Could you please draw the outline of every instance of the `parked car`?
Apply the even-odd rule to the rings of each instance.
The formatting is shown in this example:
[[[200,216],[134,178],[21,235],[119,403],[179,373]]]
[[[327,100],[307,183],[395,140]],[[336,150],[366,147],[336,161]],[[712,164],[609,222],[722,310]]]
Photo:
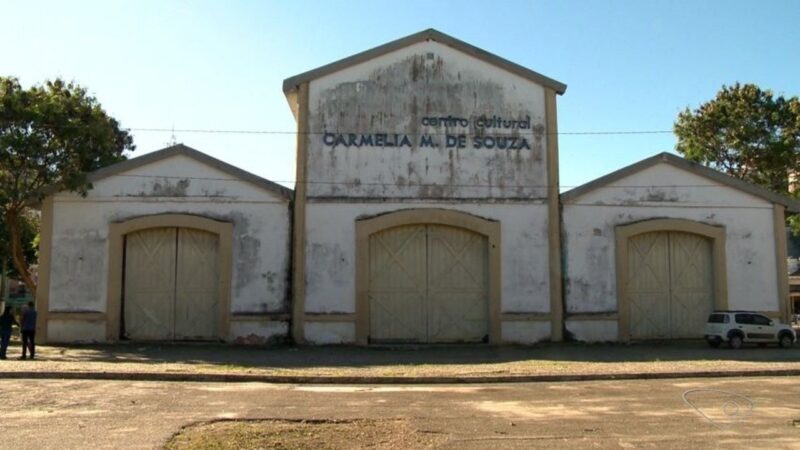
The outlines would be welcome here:
[[[764,345],[772,343],[784,348],[792,347],[797,338],[792,326],[775,321],[760,313],[748,311],[715,311],[710,314],[705,327],[705,339],[711,347],[719,347],[723,342],[727,342],[731,348],[738,349],[746,343],[753,343]]]

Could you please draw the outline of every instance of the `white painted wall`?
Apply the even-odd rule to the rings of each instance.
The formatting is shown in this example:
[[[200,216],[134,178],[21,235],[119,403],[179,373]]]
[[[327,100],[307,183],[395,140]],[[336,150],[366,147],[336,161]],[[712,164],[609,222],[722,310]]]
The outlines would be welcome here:
[[[779,311],[773,219],[773,206],[770,202],[665,163],[661,163],[615,182],[612,186],[596,189],[564,204],[563,215],[565,262],[565,300],[567,313],[616,312],[615,226],[655,218],[679,218],[725,227],[729,308]]]
[[[308,162],[308,197],[455,198],[545,198],[547,194],[545,114],[544,88],[528,80],[433,41],[412,45],[312,81],[309,90],[309,135]],[[481,115],[518,119],[530,117],[531,129],[486,129],[485,135],[512,136],[526,139],[530,148],[517,150],[477,149],[471,143],[474,136],[485,130],[477,127],[476,120]],[[409,135],[412,147],[401,147],[325,145],[323,132],[342,133],[381,133]],[[449,115],[469,119],[467,126],[429,126],[422,123],[423,117],[445,117]],[[445,133],[469,135],[465,149],[446,148]],[[432,135],[439,145],[435,148],[419,146],[421,134]]]
[[[356,220],[387,212],[413,208],[444,208],[467,213],[501,222],[502,260],[502,312],[550,312],[549,294],[547,228],[547,207],[544,203],[532,204],[488,204],[466,203],[455,204],[427,203],[323,203],[309,202],[307,208],[306,308],[307,313],[355,313],[355,258]]]
[[[467,213],[501,222],[502,260],[502,312],[549,312],[549,292],[547,234],[547,208],[545,204],[511,205],[471,204],[447,205],[427,203],[384,203],[362,204],[332,203],[308,203],[307,208],[306,309],[307,313],[355,313],[355,224],[357,218],[364,218],[387,212],[415,208],[443,208]]]
[[[501,326],[501,338],[504,343],[529,344],[551,339],[551,323],[548,321],[504,321]]]
[[[581,342],[614,342],[618,340],[618,322],[615,320],[567,320],[565,325],[573,340]]]
[[[324,345],[327,344],[349,344],[355,342],[355,324],[352,322],[305,322],[304,329],[306,341],[310,344]]]
[[[545,122],[545,89],[536,83],[437,42],[427,40],[315,79],[309,85],[308,175],[306,217],[305,312],[309,313],[354,313],[356,308],[355,263],[356,220],[383,213],[415,208],[446,208],[501,222],[502,250],[502,312],[549,312],[547,172]],[[352,342],[355,338],[353,323],[306,323],[306,340],[321,343]],[[550,333],[548,324],[504,324],[503,335],[513,342],[533,342]],[[409,138],[410,146],[353,145],[349,140],[381,134]],[[515,137],[518,146],[529,147],[513,149],[477,148],[474,138],[489,137]],[[495,116],[507,120],[530,120],[530,128],[480,128],[478,119]],[[422,120],[452,117],[464,119],[466,124],[429,124]],[[466,136],[463,147],[447,147],[446,134]],[[325,132],[341,136],[348,142],[326,141]],[[424,147],[421,142],[421,136],[430,136],[437,145]]]
[[[230,326],[230,341],[237,344],[254,345],[262,345],[275,343],[284,341],[288,338],[289,328],[289,323],[286,321],[242,321],[232,320]]]
[[[496,220],[502,224],[502,312],[549,312],[546,185],[545,88],[439,43],[430,41],[415,44],[311,81],[309,90],[308,193],[306,240],[306,311],[313,313],[353,313],[355,309],[355,220],[406,208],[449,208]],[[563,208],[566,306],[568,314],[616,312],[615,226],[655,218],[680,218],[726,227],[729,305],[733,308],[778,310],[772,203],[667,164],[659,164],[573,199]],[[568,327],[576,338],[591,341],[616,339],[616,322],[605,320],[568,320]],[[505,341],[528,342],[543,338],[546,323],[504,322],[502,334]],[[477,149],[471,139],[481,134],[523,137],[532,149],[518,150]],[[476,119],[484,116],[520,119],[531,117],[531,130],[479,129]],[[410,136],[410,146],[355,145],[364,135],[377,140],[376,133],[385,133],[391,141]],[[445,134],[467,136],[464,148],[449,148],[441,142]],[[427,118],[465,118],[467,124],[433,125],[422,122]],[[315,324],[323,339],[335,341],[344,335],[327,331],[328,324]],[[432,147],[420,145],[420,136],[433,136],[439,144]]]
[[[233,313],[288,312],[288,280],[290,237],[290,222],[288,200],[253,184],[235,179],[231,175],[187,157],[180,155],[98,181],[85,199],[72,193],[61,193],[54,196],[54,209],[49,301],[51,311],[71,312],[86,311],[106,312],[108,256],[108,231],[110,223],[148,215],[170,213],[192,214],[233,223],[233,270],[231,290],[231,308]]]
[[[91,343],[104,342],[106,338],[105,321],[64,320],[50,320],[48,323],[48,340],[54,342]]]

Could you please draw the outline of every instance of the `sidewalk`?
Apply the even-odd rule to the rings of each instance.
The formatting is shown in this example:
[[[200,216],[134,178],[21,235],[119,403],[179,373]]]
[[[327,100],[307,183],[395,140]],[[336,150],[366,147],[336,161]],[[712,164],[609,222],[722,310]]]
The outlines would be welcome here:
[[[17,360],[21,347],[12,343],[7,360],[0,362],[0,378],[113,379],[179,381],[253,381],[283,383],[328,383],[351,384],[484,383],[702,377],[764,376],[800,376],[800,345],[789,349],[751,347],[740,350],[710,349],[702,341],[658,344],[582,344],[572,343],[544,344],[528,347],[457,346],[376,348],[340,347],[248,347],[217,344],[136,344],[73,346],[39,346],[36,360]]]

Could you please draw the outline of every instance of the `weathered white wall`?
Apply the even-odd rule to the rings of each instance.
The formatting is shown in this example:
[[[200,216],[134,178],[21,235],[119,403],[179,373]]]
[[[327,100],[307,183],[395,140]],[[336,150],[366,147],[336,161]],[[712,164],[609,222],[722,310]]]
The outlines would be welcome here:
[[[543,204],[487,204],[465,203],[456,205],[436,203],[310,203],[307,206],[306,313],[355,313],[355,259],[356,219],[370,217],[378,214],[412,208],[442,208],[454,210],[501,222],[502,260],[502,312],[537,312],[546,313],[550,311],[547,240],[547,207]],[[309,322],[305,324],[305,336],[308,342],[322,344],[349,343],[355,341],[355,328],[353,323]],[[502,335],[505,342],[532,343],[549,337],[550,327],[548,322],[504,322]]]
[[[288,339],[289,325],[288,321],[254,321],[250,320],[246,321],[242,321],[232,320],[230,326],[230,333],[229,337],[230,341],[238,344],[261,345],[275,343]]]
[[[305,309],[307,313],[355,313],[355,268],[356,220],[394,211],[417,208],[446,208],[501,222],[502,250],[502,312],[549,312],[547,172],[545,121],[545,89],[536,83],[437,42],[429,41],[412,45],[315,79],[309,85],[309,130],[307,158]],[[327,343],[352,342],[355,338],[354,323],[308,322],[304,329],[308,342]],[[503,324],[503,337],[515,342],[533,342],[549,334],[549,324]],[[496,118],[517,121],[514,127],[482,127],[480,121]],[[487,139],[503,138],[504,148],[484,146]],[[447,136],[462,136],[463,144],[448,145]],[[423,138],[431,139],[432,145],[425,145]],[[378,143],[379,138],[394,144]]]
[[[543,204],[486,204],[466,203],[455,205],[428,203],[367,203],[361,204],[339,203],[311,203],[307,204],[306,313],[355,313],[355,219],[369,217],[386,212],[414,208],[444,208],[467,213],[501,222],[502,257],[502,312],[549,312],[549,293],[547,231],[547,206]]]
[[[98,181],[85,199],[67,192],[54,196],[52,249],[49,298],[50,310],[67,312],[88,311],[106,312],[108,254],[108,231],[110,223],[148,215],[169,213],[192,214],[233,223],[234,229],[231,307],[233,313],[288,312],[288,280],[290,237],[290,222],[288,200],[247,182],[235,179],[230,175],[186,156],[176,156]]]
[[[566,320],[565,326],[573,339],[580,342],[613,342],[619,340],[618,329],[618,322],[615,320]]]
[[[352,322],[306,322],[304,326],[306,341],[310,344],[347,344],[355,342],[355,324]]]
[[[565,263],[565,298],[567,313],[613,312],[617,310],[616,295],[615,226],[655,218],[680,218],[725,227],[729,308],[779,311],[773,224],[773,205],[767,201],[684,170],[662,163],[617,181],[610,186],[594,190],[563,204],[563,215]]]
[[[547,198],[545,111],[544,88],[528,80],[433,41],[412,45],[312,81],[309,90],[309,99],[308,197],[467,198]],[[349,134],[359,137],[377,133],[408,135],[411,146],[350,145]],[[510,150],[474,148],[473,136],[515,136],[520,147],[524,138],[529,148]],[[479,128],[476,121],[481,115],[517,120],[530,118],[530,129]],[[423,118],[450,116],[468,119],[466,126],[434,126],[422,124]],[[444,134],[467,135],[464,148],[447,148]],[[326,143],[325,132],[343,135],[348,145]],[[430,135],[437,143],[436,147],[420,146],[421,135]]]
[[[530,344],[550,339],[551,335],[551,325],[549,321],[504,321],[501,327],[501,335],[503,343]]]
[[[104,321],[66,320],[50,320],[48,323],[48,340],[54,342],[91,343],[104,342],[106,338],[106,330]]]

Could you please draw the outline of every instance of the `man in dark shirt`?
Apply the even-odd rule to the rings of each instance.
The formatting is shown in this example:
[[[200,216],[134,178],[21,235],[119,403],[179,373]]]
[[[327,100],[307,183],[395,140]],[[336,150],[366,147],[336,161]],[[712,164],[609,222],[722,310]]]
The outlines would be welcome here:
[[[6,354],[10,339],[13,325],[19,326],[12,313],[12,306],[5,306],[2,315],[0,315],[0,360],[6,360]]]
[[[26,359],[26,353],[29,349],[30,359],[35,359],[35,336],[37,315],[37,311],[35,310],[33,301],[29,301],[27,307],[23,310],[21,324],[22,346],[22,354],[21,359]]]

